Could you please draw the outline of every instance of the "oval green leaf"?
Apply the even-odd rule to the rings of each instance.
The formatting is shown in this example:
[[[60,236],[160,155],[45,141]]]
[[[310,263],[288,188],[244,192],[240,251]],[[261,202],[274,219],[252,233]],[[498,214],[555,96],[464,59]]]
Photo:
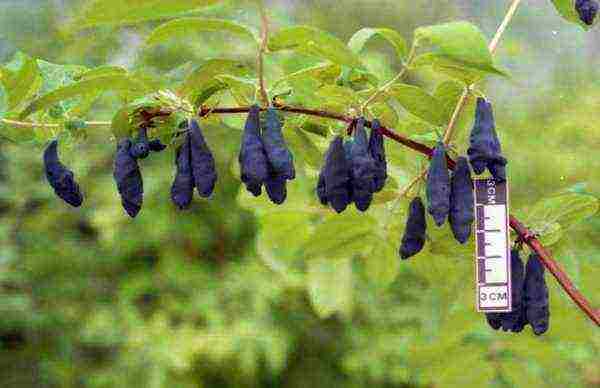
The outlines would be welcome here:
[[[439,100],[422,89],[416,86],[404,84],[398,84],[391,87],[387,93],[390,96],[397,100],[407,111],[415,116],[424,120],[432,124],[440,126],[446,124],[446,117],[442,109],[442,105]]]
[[[71,29],[78,30],[104,25],[127,25],[179,15],[204,7],[218,3],[221,0],[171,0],[167,1],[161,0],[92,0],[87,3],[79,17],[76,17],[71,26]]]
[[[175,37],[188,36],[202,32],[227,32],[257,41],[257,39],[251,30],[247,27],[241,24],[232,21],[220,19],[211,19],[195,17],[186,17],[167,22],[159,26],[152,31],[146,42],[148,45],[152,45],[164,42]]]
[[[328,32],[309,26],[292,26],[294,27],[283,28],[272,36],[269,40],[269,48],[271,51],[292,50],[326,59],[334,63],[351,67],[362,67],[359,57],[339,39]]]
[[[392,29],[386,28],[363,28],[355,33],[348,42],[348,45],[354,53],[359,54],[363,49],[366,43],[371,39],[378,36],[388,41],[394,48],[399,58],[402,59],[406,58],[408,51],[408,46],[405,40],[400,33]]]
[[[504,75],[504,72],[498,69],[494,66],[493,59],[488,47],[486,39],[482,32],[473,24],[466,22],[453,22],[443,24],[419,28],[415,30],[415,38],[420,46],[429,45],[436,47],[435,54],[441,57],[449,59],[453,61],[460,67],[473,68],[484,72]]]
[[[353,289],[354,285],[351,258],[332,259],[328,258],[319,258],[308,261],[307,265],[308,267],[307,276],[307,286],[312,306],[319,317],[326,318],[335,313],[340,313],[347,317],[351,314],[353,306]]]
[[[67,86],[59,88],[40,97],[31,102],[20,115],[20,119],[25,118],[35,112],[50,107],[55,104],[64,100],[85,95],[91,92],[122,91],[141,95],[148,90],[145,85],[133,78],[121,75],[110,75],[91,78],[77,82]]]

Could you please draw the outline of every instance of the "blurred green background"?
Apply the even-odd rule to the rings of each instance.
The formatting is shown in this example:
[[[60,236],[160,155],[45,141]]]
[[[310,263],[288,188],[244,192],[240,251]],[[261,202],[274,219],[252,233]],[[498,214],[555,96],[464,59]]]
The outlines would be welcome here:
[[[570,301],[548,274],[551,297],[551,328],[545,336],[535,337],[529,328],[519,335],[493,332],[474,308],[473,245],[458,247],[447,229],[430,229],[431,239],[424,252],[407,263],[365,247],[371,240],[362,233],[384,230],[390,238],[388,250],[398,248],[408,200],[378,204],[363,217],[353,209],[336,218],[318,205],[313,190],[325,140],[314,140],[319,148],[294,155],[302,163],[297,180],[290,184],[288,200],[281,208],[248,196],[239,181],[236,163],[243,117],[231,117],[222,125],[207,124],[207,137],[218,159],[220,176],[216,196],[209,202],[196,199],[190,212],[177,212],[168,197],[173,173],[173,154],[170,150],[143,161],[145,200],[141,215],[131,221],[122,210],[111,173],[114,146],[109,129],[88,129],[63,156],[85,190],[86,202],[80,210],[72,210],[55,197],[45,181],[41,162],[42,142],[18,146],[3,141],[0,148],[0,387],[484,387],[600,387],[600,332]],[[498,129],[510,164],[511,212],[526,219],[537,201],[557,193],[574,192],[600,197],[600,66],[600,42],[598,30],[586,31],[561,19],[549,1],[524,1],[501,43],[496,58],[512,74],[512,79],[492,78],[480,87],[494,103]],[[223,57],[254,63],[254,50],[223,34],[201,35],[158,47],[144,47],[143,40],[156,22],[133,27],[105,27],[69,36],[64,27],[83,2],[72,0],[4,0],[0,2],[0,61],[5,64],[18,50],[53,63],[98,66],[104,64],[120,65],[167,88],[183,74],[208,58]],[[490,39],[508,7],[508,1],[442,0],[281,0],[268,3],[274,30],[289,24],[310,24],[329,31],[345,41],[363,26],[392,27],[410,41],[415,27],[456,20],[471,20]],[[584,294],[600,304],[600,214],[568,230],[551,249]],[[394,144],[387,144],[393,164],[391,195],[400,190],[426,162],[424,158]],[[371,44],[363,54],[364,62],[385,81],[400,68],[387,45]],[[249,1],[206,9],[205,14],[232,19],[257,27],[257,12]],[[86,117],[92,120],[111,120],[116,100],[109,96],[98,101]],[[311,244],[346,244],[345,257],[309,257]],[[267,59],[267,72],[277,74],[299,68],[297,63],[276,54]],[[408,81],[431,89],[438,80],[433,73],[410,72]],[[464,152],[468,123],[459,135],[458,150]],[[341,239],[339,235],[358,223],[364,228]],[[328,230],[318,229],[325,222],[335,223]]]

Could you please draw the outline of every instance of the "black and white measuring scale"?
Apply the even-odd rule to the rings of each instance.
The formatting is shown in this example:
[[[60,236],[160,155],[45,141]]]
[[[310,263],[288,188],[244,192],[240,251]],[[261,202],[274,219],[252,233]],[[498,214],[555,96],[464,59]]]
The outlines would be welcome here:
[[[508,188],[506,182],[498,183],[493,178],[479,179],[474,180],[476,225],[475,230],[476,252],[476,275],[477,309],[481,312],[510,312],[512,309],[510,276],[511,268],[508,215]]]

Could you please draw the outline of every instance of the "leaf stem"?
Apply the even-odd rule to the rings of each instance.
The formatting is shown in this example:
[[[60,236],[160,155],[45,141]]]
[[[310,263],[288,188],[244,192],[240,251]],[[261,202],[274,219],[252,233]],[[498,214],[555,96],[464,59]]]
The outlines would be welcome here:
[[[258,51],[257,56],[257,67],[259,87],[259,91],[263,106],[269,106],[269,98],[266,89],[264,75],[264,54],[266,53],[268,45],[269,29],[269,23],[265,5],[264,6],[264,1],[260,1],[259,8],[260,15],[261,19],[261,31],[260,42]]]

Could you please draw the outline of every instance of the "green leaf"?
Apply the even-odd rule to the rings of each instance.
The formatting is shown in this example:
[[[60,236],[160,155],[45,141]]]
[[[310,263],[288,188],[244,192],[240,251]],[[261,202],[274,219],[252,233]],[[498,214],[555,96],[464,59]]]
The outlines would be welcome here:
[[[336,214],[328,216],[321,224],[317,225],[311,237],[304,247],[304,254],[306,259],[315,257],[326,256],[331,258],[336,257],[343,257],[361,253],[364,249],[369,249],[368,236],[372,236],[372,231],[376,229],[376,220],[369,216],[352,212],[340,216]]]
[[[487,45],[486,39],[480,30],[472,24],[467,22],[453,22],[426,27],[422,27],[415,30],[415,38],[419,45],[431,45],[436,48],[435,54],[439,56],[453,61],[461,67],[472,68],[489,73],[504,75],[504,72],[498,69],[494,66],[492,56]]]
[[[552,2],[558,12],[564,19],[568,21],[582,26],[585,30],[589,30],[592,26],[587,25],[581,21],[577,12],[575,8],[574,0],[552,0]]]
[[[303,161],[311,167],[315,169],[319,169],[323,161],[323,155],[319,149],[315,144],[308,133],[301,129],[302,124],[306,119],[306,117],[300,117],[298,121],[291,118],[286,118],[283,128],[283,132],[285,136],[286,141],[295,157],[299,157]]]
[[[292,50],[326,59],[334,63],[354,67],[362,67],[359,57],[346,46],[341,40],[327,32],[308,26],[295,26],[282,29],[269,38],[269,48],[271,51]]]
[[[124,106],[115,113],[112,119],[111,126],[111,130],[114,136],[118,141],[129,136],[132,127],[131,123],[129,119],[130,110],[128,106]]]
[[[224,59],[210,59],[191,72],[185,79],[182,86],[179,90],[180,94],[186,97],[191,98],[204,93],[207,90],[212,88],[216,85],[225,85],[215,77],[219,75],[229,74],[235,76],[246,76],[249,72],[249,67],[242,63],[234,60]]]
[[[366,277],[370,281],[379,286],[386,286],[393,282],[399,273],[400,265],[400,261],[396,252],[396,248],[386,241],[380,238],[379,241],[371,246],[373,248],[367,253],[362,255],[363,265]]]
[[[257,80],[248,78],[232,76],[233,75],[220,75],[215,78],[227,85],[227,87],[238,104],[243,105],[248,105],[252,103],[254,99],[256,92],[256,86]]]
[[[464,64],[447,58],[435,53],[429,52],[417,56],[413,61],[411,67],[416,68],[427,66],[431,66],[433,71],[443,74],[449,77],[462,82],[467,85],[473,84],[485,78],[486,73],[482,71],[469,67],[464,66]]]
[[[539,233],[540,238],[539,239],[543,245],[548,247],[560,241],[564,234],[563,229],[559,223],[555,222],[546,223],[543,230],[536,229],[536,232]]]
[[[260,241],[274,252],[277,257],[283,256],[288,251],[287,257],[294,258],[299,257],[296,254],[292,255],[288,254],[290,250],[294,251],[306,241],[310,233],[310,223],[307,222],[306,214],[296,211],[288,210],[269,212],[260,218],[261,228],[261,237]]]
[[[390,88],[387,94],[395,99],[410,113],[432,124],[440,126],[446,124],[446,118],[444,113],[441,109],[441,104],[439,100],[422,89],[416,86],[404,84],[396,84]]]
[[[334,259],[326,258],[317,258],[307,262],[307,286],[313,308],[319,317],[323,318],[327,318],[335,313],[339,313],[346,317],[350,317],[353,306],[353,287],[352,258],[346,258]]]
[[[127,76],[117,75],[109,75],[86,79],[70,85],[57,89],[34,100],[29,105],[19,116],[22,119],[37,111],[50,107],[55,104],[64,100],[85,95],[91,92],[124,91],[130,93],[134,93],[143,94],[147,89],[144,84]]]
[[[408,46],[404,38],[395,30],[387,28],[363,28],[355,33],[348,42],[348,45],[355,54],[360,54],[368,40],[378,36],[387,40],[394,48],[399,58],[404,59],[408,53]]]
[[[303,69],[289,74],[277,80],[271,89],[276,89],[281,83],[285,82],[301,80],[307,78],[320,81],[321,84],[332,84],[340,75],[342,70],[340,65],[328,63],[320,63],[320,64]]]
[[[560,235],[576,224],[596,214],[599,208],[599,203],[598,199],[592,196],[572,193],[552,197],[541,200],[533,206],[528,215],[527,219],[531,229],[542,234],[554,235],[550,242],[557,242]]]
[[[75,65],[67,65],[57,64],[37,59],[37,63],[43,80],[43,84],[39,93],[44,94],[64,86],[74,83],[80,75],[88,71],[87,67]]]
[[[100,66],[90,70],[77,75],[74,78],[75,81],[78,81],[87,79],[101,76],[116,75],[126,75],[127,71],[125,68],[117,66]]]
[[[257,39],[251,30],[247,27],[241,24],[232,21],[220,19],[211,19],[195,17],[187,17],[170,21],[159,26],[152,31],[146,42],[148,45],[152,45],[165,42],[169,39],[176,37],[188,36],[202,32],[228,32],[257,41]]]
[[[93,0],[87,2],[81,15],[75,19],[72,25],[72,29],[79,30],[104,25],[126,25],[180,15],[204,7],[218,3],[220,0],[171,0],[167,1],[161,0]]]
[[[328,106],[338,106],[343,109],[346,107],[353,105],[359,105],[360,101],[358,94],[353,90],[351,88],[334,85],[325,85],[316,92],[316,94],[320,99],[322,104],[326,104]]]
[[[440,83],[435,90],[433,96],[439,101],[442,114],[446,122],[450,121],[456,107],[457,103],[465,90],[464,85],[459,82],[452,80],[451,80]]]
[[[8,110],[14,109],[23,103],[26,99],[30,97],[40,88],[41,84],[39,80],[40,75],[36,60],[30,57],[22,55],[22,64],[18,70],[14,71],[6,67],[0,68],[0,80],[4,88],[7,95]]]

